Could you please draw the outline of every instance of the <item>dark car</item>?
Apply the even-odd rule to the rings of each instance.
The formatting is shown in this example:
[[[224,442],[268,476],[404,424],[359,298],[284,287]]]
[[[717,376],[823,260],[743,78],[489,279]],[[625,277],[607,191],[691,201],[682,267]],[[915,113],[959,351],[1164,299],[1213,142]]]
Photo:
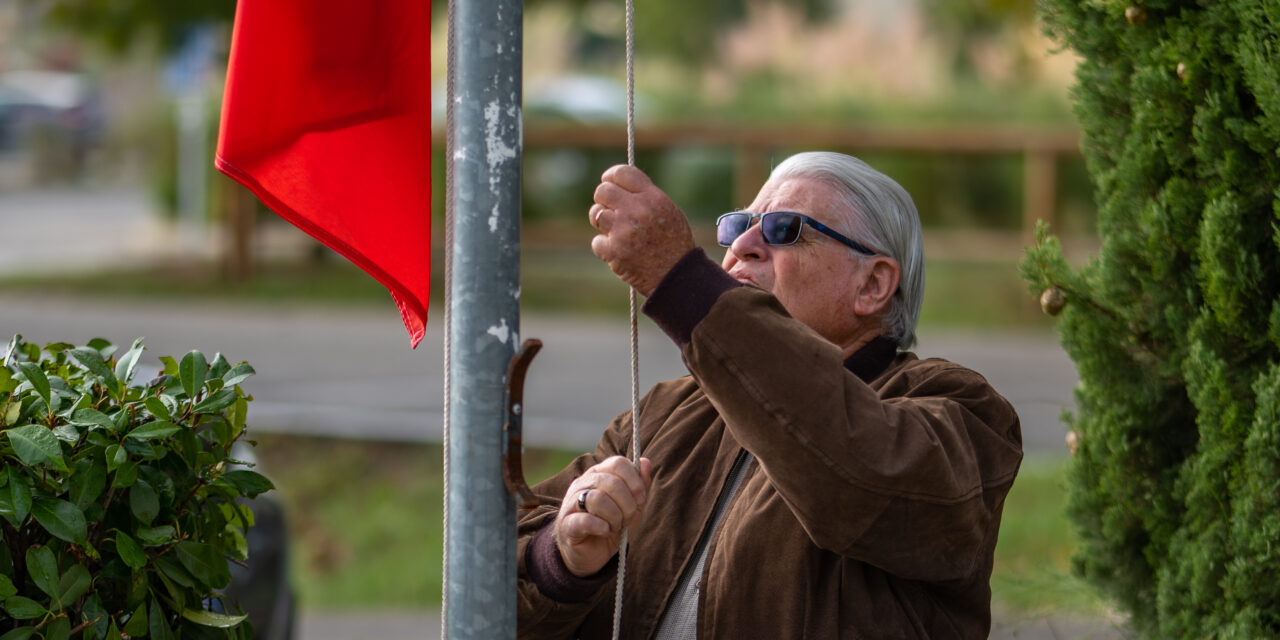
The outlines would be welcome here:
[[[291,640],[295,637],[296,599],[289,575],[289,540],[285,511],[281,502],[267,493],[245,502],[253,511],[255,524],[246,531],[246,540],[249,550],[248,558],[244,566],[232,564],[232,581],[225,593],[247,614],[254,629],[254,640]],[[254,456],[251,450],[238,444],[233,456],[240,460],[253,460]],[[261,473],[261,467],[254,468]]]

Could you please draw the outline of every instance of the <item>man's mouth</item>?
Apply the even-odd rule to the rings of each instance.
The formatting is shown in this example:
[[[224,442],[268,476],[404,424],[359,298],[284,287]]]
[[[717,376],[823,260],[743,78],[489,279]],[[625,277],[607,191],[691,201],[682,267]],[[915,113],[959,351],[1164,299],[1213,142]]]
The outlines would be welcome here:
[[[741,273],[730,273],[729,275],[741,283],[750,286],[757,288],[764,289],[761,285],[748,275]]]

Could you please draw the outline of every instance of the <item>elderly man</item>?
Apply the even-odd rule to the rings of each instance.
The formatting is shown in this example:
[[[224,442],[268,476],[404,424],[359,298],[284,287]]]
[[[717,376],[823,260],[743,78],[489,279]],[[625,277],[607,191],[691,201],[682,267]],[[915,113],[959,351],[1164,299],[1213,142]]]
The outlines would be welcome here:
[[[621,628],[622,638],[981,638],[990,631],[989,579],[1003,501],[1022,459],[1019,422],[1011,406],[978,374],[950,362],[911,355],[923,289],[923,261],[919,219],[909,196],[897,183],[855,158],[836,153],[803,153],[779,164],[749,209],[719,217],[718,242],[728,249],[719,267],[695,247],[685,215],[638,168],[617,165],[604,173],[588,217],[599,233],[591,248],[619,277],[647,297],[643,310],[677,342],[692,375],[655,386],[641,402],[639,431],[644,457],[638,467],[625,459],[633,438],[629,411],[613,421],[594,450],[535,488],[542,505],[519,515],[520,636],[607,638],[611,633],[617,553],[623,527],[630,529]]]

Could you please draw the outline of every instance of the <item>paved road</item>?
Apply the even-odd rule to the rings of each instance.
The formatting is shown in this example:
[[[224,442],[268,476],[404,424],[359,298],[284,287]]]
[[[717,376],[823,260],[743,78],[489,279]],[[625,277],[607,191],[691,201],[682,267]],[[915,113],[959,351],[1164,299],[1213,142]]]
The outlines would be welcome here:
[[[248,360],[259,373],[246,384],[255,397],[250,413],[253,426],[263,431],[307,433],[344,437],[438,442],[442,428],[442,321],[436,316],[429,321],[427,338],[414,352],[389,301],[385,309],[342,310],[329,307],[257,307],[165,302],[126,303],[0,294],[0,336],[18,333],[35,342],[61,340],[81,344],[99,335],[124,346],[141,336],[149,347],[142,371],[158,371],[160,355],[180,356],[191,349],[223,353],[232,361]],[[584,448],[593,446],[602,426],[629,403],[627,336],[625,322],[577,317],[525,315],[522,334],[542,338],[545,348],[535,361],[526,391],[526,442],[532,445]],[[1073,365],[1050,335],[1021,333],[986,334],[924,331],[917,353],[952,359],[980,371],[1014,404],[1022,419],[1027,452],[1063,452],[1060,412],[1070,406],[1075,377]],[[646,321],[641,330],[641,386],[685,374],[679,353],[663,334]]]

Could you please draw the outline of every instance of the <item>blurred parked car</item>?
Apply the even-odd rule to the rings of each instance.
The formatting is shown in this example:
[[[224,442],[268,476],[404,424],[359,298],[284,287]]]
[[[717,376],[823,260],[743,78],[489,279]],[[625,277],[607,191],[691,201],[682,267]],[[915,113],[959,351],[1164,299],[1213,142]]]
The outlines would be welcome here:
[[[61,177],[76,176],[83,168],[89,151],[100,144],[104,131],[105,117],[102,99],[86,76],[78,73],[49,71],[12,71],[0,75],[0,154],[29,153],[37,164],[48,164],[51,157],[65,158],[54,169],[40,167],[41,172],[65,173]]]
[[[281,502],[268,493],[247,501],[254,514],[254,525],[247,530],[245,538],[250,551],[245,566],[232,564],[232,581],[226,592],[248,615],[254,630],[255,640],[291,640],[295,637],[296,599],[289,575],[290,548],[285,510]],[[232,456],[239,460],[256,462],[254,452],[246,445],[238,442]],[[254,467],[260,474],[264,471],[259,467]]]

